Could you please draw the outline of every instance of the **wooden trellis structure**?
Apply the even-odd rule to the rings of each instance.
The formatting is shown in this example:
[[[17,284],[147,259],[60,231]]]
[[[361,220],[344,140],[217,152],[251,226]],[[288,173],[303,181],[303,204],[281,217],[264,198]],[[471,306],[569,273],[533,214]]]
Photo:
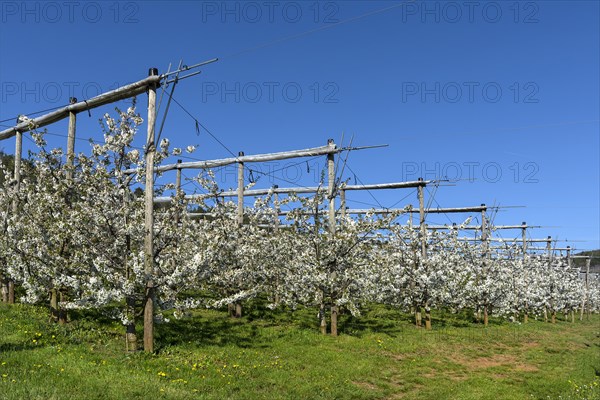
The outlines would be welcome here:
[[[156,89],[164,84],[176,83],[180,80],[196,75],[200,70],[181,77],[180,74],[216,61],[212,60],[160,74],[156,68],[151,68],[146,78],[99,95],[86,101],[71,98],[67,106],[32,119],[22,118],[15,125],[0,132],[0,140],[16,137],[15,151],[14,179],[18,189],[21,179],[22,137],[24,133],[69,118],[66,159],[67,165],[73,166],[78,113],[146,93],[148,97],[147,122],[147,132],[145,146],[145,170],[144,269],[147,277],[144,300],[144,351],[154,351],[154,324],[155,289],[152,277],[155,271],[154,258],[154,208],[156,204],[170,202],[171,198],[154,196],[154,174],[176,170],[176,191],[181,194],[181,170],[186,169],[208,169],[237,164],[237,190],[224,191],[214,194],[187,195],[183,197],[189,200],[215,197],[237,197],[237,222],[243,223],[244,197],[265,195],[271,193],[275,196],[292,193],[301,194],[325,193],[328,203],[326,212],[329,232],[335,233],[335,217],[336,211],[343,215],[360,215],[369,212],[377,214],[401,213],[418,214],[422,257],[427,257],[427,229],[457,229],[449,226],[428,226],[425,222],[426,215],[436,213],[481,213],[482,219],[481,225],[461,227],[460,229],[481,231],[481,241],[485,243],[484,260],[489,249],[487,243],[496,239],[488,238],[490,230],[503,229],[522,229],[522,239],[523,251],[526,255],[527,243],[535,241],[526,239],[526,229],[533,228],[525,224],[512,226],[488,226],[486,216],[487,206],[443,208],[426,208],[424,198],[424,188],[435,181],[424,180],[363,185],[336,184],[335,155],[345,151],[361,150],[380,146],[338,148],[331,139],[323,146],[299,150],[263,154],[249,155],[240,152],[237,157],[162,165],[155,167],[154,160],[156,149],[155,137],[156,115]],[[327,187],[245,189],[244,169],[247,164],[314,156],[325,156],[327,160]],[[419,205],[418,209],[352,209],[346,207],[347,191],[397,189],[416,188]],[[337,335],[337,307],[334,303],[331,307],[331,334]],[[14,284],[10,281],[7,290],[9,302],[14,302]],[[53,294],[51,307],[57,309],[58,297]],[[340,207],[337,211],[335,201],[339,195]],[[277,210],[275,215],[286,215],[286,211]],[[137,173],[132,169],[123,172],[130,174]],[[73,179],[72,170],[68,174],[67,179]],[[13,204],[13,212],[17,211],[16,200]],[[279,228],[278,218],[276,218],[275,229]],[[321,319],[321,330],[325,329]]]

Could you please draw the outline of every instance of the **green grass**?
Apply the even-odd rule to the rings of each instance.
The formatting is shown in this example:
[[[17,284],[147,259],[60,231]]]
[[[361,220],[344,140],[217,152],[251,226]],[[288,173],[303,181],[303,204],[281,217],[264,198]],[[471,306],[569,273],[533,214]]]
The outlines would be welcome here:
[[[157,353],[151,355],[143,353],[125,354],[121,326],[91,314],[79,313],[66,327],[49,323],[46,309],[32,306],[0,304],[0,399],[148,399],[394,399],[600,399],[600,316],[594,315],[591,320],[573,324],[561,321],[554,325],[537,321],[521,325],[492,320],[488,328],[473,324],[467,317],[448,314],[435,315],[433,331],[416,330],[411,324],[409,316],[381,306],[374,306],[360,318],[341,316],[340,337],[321,336],[316,329],[316,310],[270,312],[255,306],[240,320],[229,319],[222,311],[201,311],[188,318],[159,325],[156,333]]]

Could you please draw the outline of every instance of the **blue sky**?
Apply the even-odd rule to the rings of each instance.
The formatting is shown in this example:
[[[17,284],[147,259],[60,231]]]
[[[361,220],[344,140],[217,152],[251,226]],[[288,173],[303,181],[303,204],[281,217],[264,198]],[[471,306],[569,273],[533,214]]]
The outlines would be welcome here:
[[[546,226],[532,231],[531,236],[585,241],[570,244],[584,249],[599,248],[600,159],[599,66],[600,9],[597,1],[468,2],[316,1],[229,2],[215,1],[34,2],[4,1],[0,10],[0,120],[9,125],[15,116],[61,106],[73,95],[80,100],[145,77],[150,66],[163,71],[182,60],[189,65],[218,56],[220,61],[202,68],[202,74],[179,83],[173,97],[228,148],[221,146],[203,129],[197,135],[194,121],[177,105],[172,103],[163,134],[179,147],[197,143],[199,149],[186,160],[221,158],[240,151],[250,154],[314,147],[325,144],[329,137],[347,145],[352,136],[354,145],[390,144],[387,148],[351,152],[343,176],[352,182],[375,183],[449,177],[456,185],[429,189],[425,196],[434,208],[485,204],[524,207],[503,209],[495,217],[495,224],[529,224]],[[299,160],[255,167],[264,172],[256,187],[316,185],[325,161],[321,158],[298,164]],[[417,204],[416,194],[410,190],[352,193],[350,207],[360,207]],[[97,120],[113,106],[78,115],[78,138],[102,138]],[[233,169],[217,170],[217,179],[224,188],[235,186]],[[428,223],[462,222],[466,216],[429,215]],[[65,135],[66,123],[58,123],[47,128],[50,133]],[[51,145],[64,146],[67,140],[61,136],[49,136]],[[14,138],[0,144],[5,152],[13,152]],[[88,151],[89,143],[78,140],[76,151]],[[145,116],[145,95],[138,98],[139,111]],[[518,237],[519,231],[505,231],[502,237]],[[193,193],[193,183],[185,186]]]

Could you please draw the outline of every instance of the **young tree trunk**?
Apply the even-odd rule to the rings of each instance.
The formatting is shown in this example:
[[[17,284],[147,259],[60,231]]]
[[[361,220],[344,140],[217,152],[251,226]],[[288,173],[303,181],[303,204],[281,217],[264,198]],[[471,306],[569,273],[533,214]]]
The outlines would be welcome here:
[[[56,288],[52,288],[54,289],[51,289],[50,298],[50,306],[51,318],[52,322],[58,322],[59,317],[58,302],[58,292]]]
[[[527,323],[528,323],[528,314],[529,313],[525,312],[524,317],[524,321],[522,322]]]
[[[575,321],[575,311],[573,310],[571,310],[571,323],[574,323]]]
[[[240,302],[236,302],[238,303],[235,303],[235,318],[241,318],[242,316],[242,305]]]
[[[67,323],[68,315],[67,317],[67,312],[59,303],[58,308],[58,320],[59,324],[63,325]],[[61,303],[66,301],[66,296],[65,291],[61,289],[59,292],[59,299]]]
[[[137,340],[135,324],[135,298],[132,296],[127,296],[126,301],[128,323],[125,325],[126,331],[125,335],[126,349],[127,352],[133,352],[137,351]]]
[[[543,311],[544,317],[544,322],[548,322],[548,316],[547,309],[545,306]]]
[[[551,319],[551,321],[554,325],[556,322],[556,311],[554,310],[552,310]]]
[[[327,323],[324,303],[321,303],[319,311],[320,329],[322,335],[326,335],[327,331]]]
[[[489,320],[488,319],[488,309],[487,304],[485,307],[484,305],[483,316],[484,322],[484,326],[486,326],[487,328]]]
[[[420,306],[416,306],[415,309],[415,324],[417,328],[421,328],[422,326],[422,321],[421,308]]]
[[[14,304],[15,302],[15,284],[13,280],[9,280],[8,283],[8,303],[10,304]]]
[[[332,305],[331,308],[331,336],[337,336],[338,334],[337,326],[338,318],[338,313],[339,309],[337,305]]]
[[[0,282],[0,288],[2,296],[2,302],[8,303],[8,281],[3,278],[2,278]]]

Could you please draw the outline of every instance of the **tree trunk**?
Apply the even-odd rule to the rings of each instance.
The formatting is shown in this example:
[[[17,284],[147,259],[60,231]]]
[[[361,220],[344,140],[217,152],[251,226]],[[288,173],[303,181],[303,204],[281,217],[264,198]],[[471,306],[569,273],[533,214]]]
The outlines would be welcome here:
[[[56,288],[52,288],[54,289],[51,289],[50,298],[50,306],[51,318],[52,322],[58,322],[59,317],[58,302],[58,292]]]
[[[14,304],[15,302],[15,285],[13,280],[9,280],[8,283],[8,303],[10,304]]]
[[[575,311],[573,310],[571,310],[571,323],[574,323],[575,321]]]
[[[524,323],[528,323],[528,314],[527,311],[524,315]]]
[[[59,303],[58,306],[58,320],[59,324],[63,325],[67,323],[68,316],[67,315],[67,311]],[[64,290],[60,290],[59,293],[59,299],[61,303],[66,301],[66,295],[64,292]]]
[[[135,298],[132,296],[127,296],[126,300],[127,314],[128,322],[125,327],[126,329],[125,337],[126,345],[126,352],[133,352],[137,351],[137,340],[135,324]]]
[[[554,325],[556,322],[556,312],[557,311],[553,310],[551,316],[551,321]]]
[[[487,305],[485,306],[484,307],[483,311],[484,326],[486,326],[487,328],[489,320],[488,319],[488,309]]]
[[[331,336],[337,336],[338,334],[337,326],[338,318],[338,313],[339,309],[337,305],[332,305],[331,308]]]
[[[421,328],[422,326],[422,321],[421,308],[420,306],[416,306],[415,309],[415,324],[417,328]]]
[[[544,317],[544,322],[548,322],[548,316],[547,309],[545,306],[543,311]]]
[[[2,302],[8,303],[8,281],[3,278],[2,278],[0,282],[0,288],[2,296]]]
[[[324,303],[321,303],[319,311],[320,329],[322,335],[326,335],[327,331],[327,323]]]
[[[242,316],[242,304],[238,302],[236,303],[235,304],[235,318],[241,318]]]

